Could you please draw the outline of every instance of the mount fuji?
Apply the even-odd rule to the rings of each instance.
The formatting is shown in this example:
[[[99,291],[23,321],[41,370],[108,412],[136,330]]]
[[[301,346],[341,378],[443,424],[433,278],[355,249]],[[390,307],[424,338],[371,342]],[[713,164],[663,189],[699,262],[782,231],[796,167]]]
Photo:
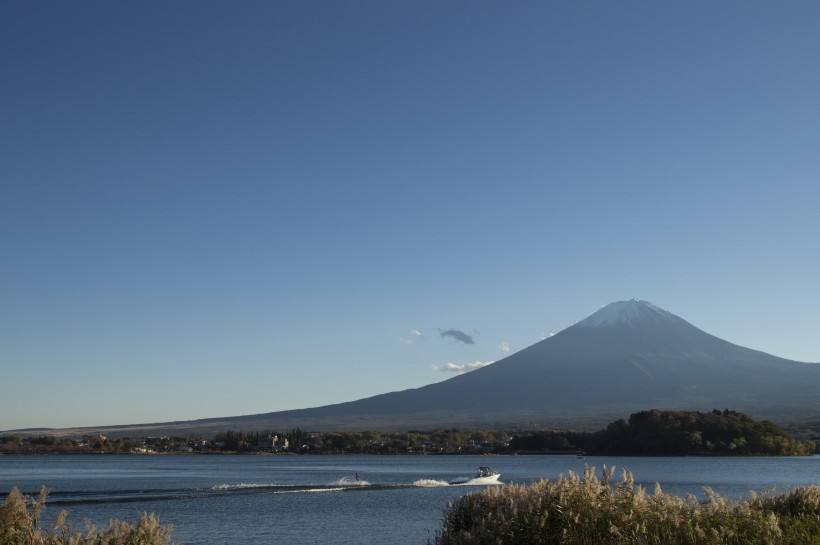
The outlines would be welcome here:
[[[541,425],[585,421],[604,423],[638,410],[653,408],[701,409],[730,408],[757,416],[776,419],[783,415],[820,415],[820,364],[795,362],[729,343],[701,330],[679,317],[648,302],[635,299],[610,304],[583,320],[553,336],[486,367],[428,386],[313,410],[351,417],[363,415],[402,419],[413,416],[463,425]]]
[[[705,410],[729,408],[746,412],[752,416],[780,420],[806,420],[820,417],[820,364],[796,362],[738,346],[706,333],[681,318],[646,301],[634,299],[609,304],[587,318],[546,339],[483,368],[425,387],[384,394],[349,402],[313,408],[244,416],[127,427],[129,434],[141,429],[149,433],[189,431],[210,432],[228,429],[286,429],[293,426],[318,430],[370,429],[377,430],[446,427],[494,427],[597,426],[639,410],[656,408]]]

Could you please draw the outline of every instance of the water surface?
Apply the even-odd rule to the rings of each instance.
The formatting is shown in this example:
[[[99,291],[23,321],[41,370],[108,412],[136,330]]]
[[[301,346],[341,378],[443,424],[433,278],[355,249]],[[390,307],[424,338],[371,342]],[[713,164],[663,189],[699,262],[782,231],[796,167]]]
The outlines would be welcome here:
[[[133,521],[143,512],[155,512],[163,523],[173,523],[175,539],[184,543],[211,545],[243,543],[259,544],[286,541],[309,544],[372,544],[423,545],[433,538],[448,502],[478,487],[446,485],[472,475],[480,465],[489,465],[501,472],[502,483],[528,483],[572,471],[582,473],[585,463],[600,469],[603,464],[633,471],[637,482],[651,488],[658,481],[666,492],[701,495],[703,485],[737,499],[752,490],[787,490],[804,484],[820,484],[820,457],[758,458],[655,458],[544,456],[241,456],[167,455],[145,456],[92,455],[50,456],[0,456],[0,492],[5,496],[13,485],[26,493],[36,493],[43,484],[50,489],[46,520],[56,516],[61,508],[69,511],[69,520],[76,524],[87,518],[101,526],[110,518]]]

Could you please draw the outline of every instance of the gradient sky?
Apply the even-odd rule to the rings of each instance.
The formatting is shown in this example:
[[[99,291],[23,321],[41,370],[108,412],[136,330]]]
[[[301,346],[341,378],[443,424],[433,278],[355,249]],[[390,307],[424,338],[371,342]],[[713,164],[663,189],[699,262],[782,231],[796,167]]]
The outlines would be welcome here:
[[[728,341],[800,361],[820,362],[820,2],[771,2],[468,2],[316,1],[35,2],[8,0],[0,9],[0,429],[122,424],[248,414],[329,404],[427,384],[454,376],[445,370],[499,360],[617,300],[643,298]]]

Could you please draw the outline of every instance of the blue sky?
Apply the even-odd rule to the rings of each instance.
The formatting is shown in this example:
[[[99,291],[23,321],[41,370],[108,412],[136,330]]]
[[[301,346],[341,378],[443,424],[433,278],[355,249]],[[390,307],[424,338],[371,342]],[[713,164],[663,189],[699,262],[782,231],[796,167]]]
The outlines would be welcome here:
[[[608,302],[644,298],[731,342],[800,361],[820,361],[820,69],[820,4],[813,2],[379,2],[3,2],[0,6],[0,273],[0,429],[120,424],[248,414],[323,405],[427,384],[454,376],[440,369],[496,361],[574,323]]]

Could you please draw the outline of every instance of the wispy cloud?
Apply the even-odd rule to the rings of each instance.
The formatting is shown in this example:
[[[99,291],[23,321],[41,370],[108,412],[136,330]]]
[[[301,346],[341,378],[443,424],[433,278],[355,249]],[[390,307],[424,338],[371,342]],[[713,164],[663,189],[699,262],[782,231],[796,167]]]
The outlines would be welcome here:
[[[510,345],[508,341],[504,341],[500,343],[498,347],[501,351],[505,353],[509,353],[510,351]]]
[[[472,336],[462,331],[456,329],[452,329],[444,330],[439,329],[440,336],[443,338],[449,337],[458,342],[466,344],[476,344]]]
[[[447,363],[441,366],[437,365],[431,365],[431,368],[438,372],[462,374],[484,367],[495,362],[492,361],[486,362],[476,361],[477,362],[460,365],[461,364]]]
[[[400,337],[399,340],[402,344],[409,345],[414,344],[416,341],[425,339],[424,335],[418,329],[414,329],[409,332],[409,337]]]

